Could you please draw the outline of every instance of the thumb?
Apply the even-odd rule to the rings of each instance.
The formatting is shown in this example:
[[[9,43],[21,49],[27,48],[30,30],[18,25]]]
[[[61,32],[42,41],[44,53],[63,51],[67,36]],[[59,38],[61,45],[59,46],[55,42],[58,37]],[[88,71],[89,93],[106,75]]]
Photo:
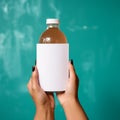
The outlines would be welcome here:
[[[69,61],[69,69],[70,75],[69,79],[75,79],[76,77],[76,75],[75,70],[73,66]]]
[[[79,79],[75,71],[74,67],[70,62],[69,64],[69,69],[70,73],[69,82],[73,85],[75,85],[78,89],[79,83]]]
[[[32,75],[32,89],[38,89],[40,87],[39,84],[39,77],[37,67],[36,66],[32,68],[35,70],[33,70]]]

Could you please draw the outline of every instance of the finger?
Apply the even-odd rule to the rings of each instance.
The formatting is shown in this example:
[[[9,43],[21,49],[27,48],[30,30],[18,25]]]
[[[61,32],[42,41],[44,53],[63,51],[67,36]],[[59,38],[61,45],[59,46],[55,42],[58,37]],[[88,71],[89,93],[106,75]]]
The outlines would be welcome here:
[[[35,65],[35,69],[32,73],[31,81],[32,85],[32,89],[35,89],[33,90],[38,89],[40,88],[39,83],[39,79],[37,67]]]
[[[76,75],[75,70],[72,64],[69,62],[69,69],[70,75],[70,79],[75,79]]]
[[[70,62],[69,64],[70,76],[69,80],[72,80],[70,81],[74,83],[71,84],[76,84],[77,86],[77,90],[79,86],[79,79],[75,71],[74,67]]]
[[[45,94],[47,94],[50,100],[51,106],[54,110],[55,105],[54,100],[54,94],[52,92],[48,92]]]
[[[53,92],[46,92],[46,94],[50,97],[54,97],[54,96]]]
[[[53,97],[54,99],[54,95],[53,92],[47,92],[45,93],[49,96],[48,97],[52,99]]]

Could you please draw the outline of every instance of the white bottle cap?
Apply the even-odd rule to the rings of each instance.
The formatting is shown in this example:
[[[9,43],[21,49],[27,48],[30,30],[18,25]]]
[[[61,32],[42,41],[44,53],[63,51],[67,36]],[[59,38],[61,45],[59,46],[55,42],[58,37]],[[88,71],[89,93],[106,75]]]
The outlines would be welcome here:
[[[51,18],[47,19],[46,20],[46,24],[59,24],[59,19]]]

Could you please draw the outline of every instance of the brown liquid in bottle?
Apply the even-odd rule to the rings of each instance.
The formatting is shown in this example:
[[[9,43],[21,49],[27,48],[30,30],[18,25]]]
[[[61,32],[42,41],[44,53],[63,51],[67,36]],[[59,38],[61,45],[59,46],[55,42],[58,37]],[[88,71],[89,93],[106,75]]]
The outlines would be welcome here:
[[[49,23],[48,28],[45,32],[44,31],[40,38],[39,43],[62,43],[60,44],[64,43],[67,43],[66,37],[65,36],[60,30],[58,27],[58,24],[52,24],[50,25]]]

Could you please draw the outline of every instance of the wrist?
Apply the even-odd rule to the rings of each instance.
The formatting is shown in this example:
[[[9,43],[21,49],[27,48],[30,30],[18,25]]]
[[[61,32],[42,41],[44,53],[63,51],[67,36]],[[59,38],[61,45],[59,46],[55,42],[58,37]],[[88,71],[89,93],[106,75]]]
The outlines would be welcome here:
[[[62,105],[63,109],[66,109],[70,107],[70,105],[78,104],[79,102],[78,98],[76,97],[67,96],[67,98],[63,101],[61,105]]]
[[[53,109],[49,107],[43,107],[45,108],[41,107],[37,107],[36,110],[36,112],[34,120],[54,120],[54,109]]]
[[[84,120],[88,120],[86,115],[78,99],[76,98],[72,98],[67,101],[69,102],[65,102],[63,105],[63,107],[67,120],[81,120],[79,119]]]

